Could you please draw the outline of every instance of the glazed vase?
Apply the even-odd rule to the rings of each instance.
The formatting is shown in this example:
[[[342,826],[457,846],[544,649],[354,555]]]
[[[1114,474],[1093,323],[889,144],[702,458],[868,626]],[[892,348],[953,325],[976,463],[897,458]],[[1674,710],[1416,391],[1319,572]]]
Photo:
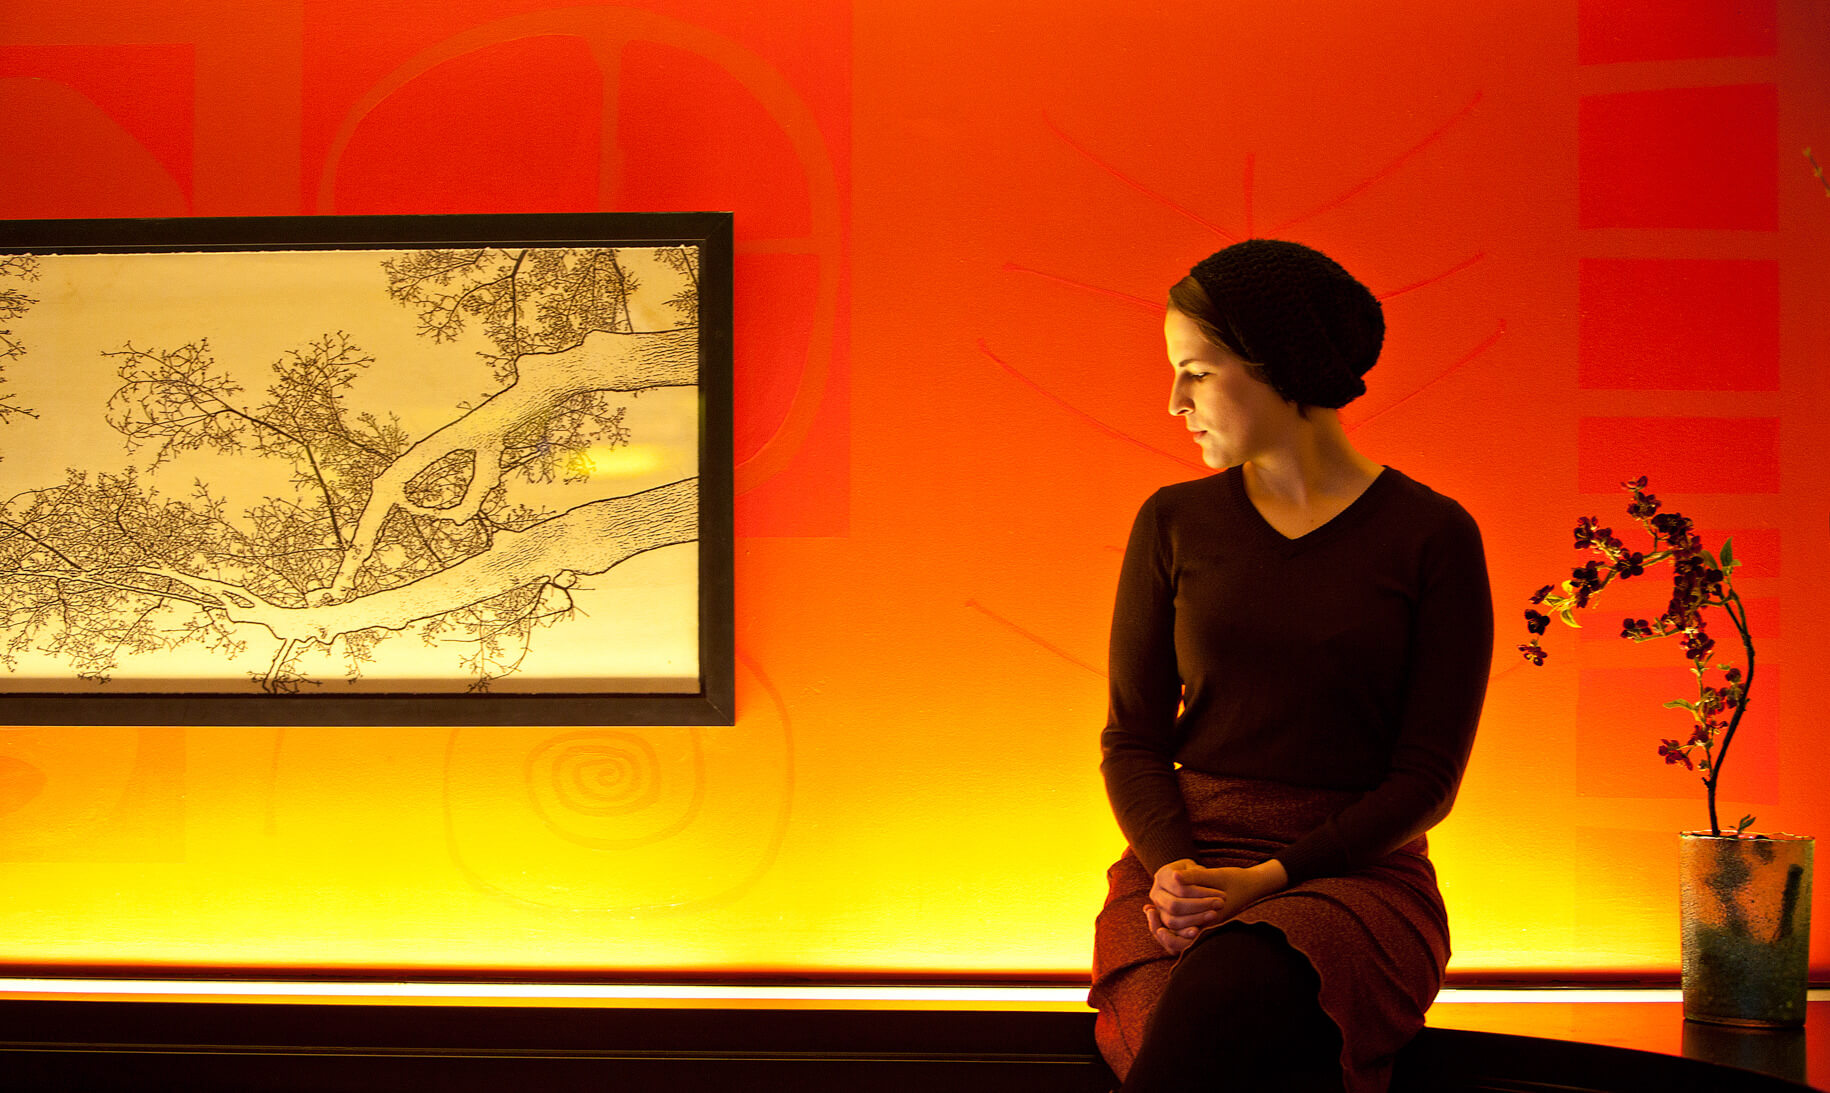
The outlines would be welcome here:
[[[1809,966],[1809,939],[1814,838],[1787,834],[1739,835],[1695,831],[1680,833],[1683,1007],[1685,1020],[1773,1029],[1803,1026]]]

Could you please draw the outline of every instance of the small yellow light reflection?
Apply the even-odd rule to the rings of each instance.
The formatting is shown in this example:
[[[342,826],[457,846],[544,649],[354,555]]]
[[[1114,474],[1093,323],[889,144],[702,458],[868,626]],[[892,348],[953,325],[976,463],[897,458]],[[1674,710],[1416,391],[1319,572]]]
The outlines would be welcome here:
[[[665,449],[655,445],[634,444],[620,447],[595,446],[570,456],[567,465],[568,474],[599,478],[632,478],[652,474],[663,467],[666,457]]]

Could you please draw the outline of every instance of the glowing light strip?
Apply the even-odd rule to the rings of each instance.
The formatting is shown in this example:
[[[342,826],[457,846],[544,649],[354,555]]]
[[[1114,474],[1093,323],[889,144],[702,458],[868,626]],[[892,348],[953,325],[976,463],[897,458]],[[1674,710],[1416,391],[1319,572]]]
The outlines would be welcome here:
[[[1591,989],[1534,988],[1500,989],[1469,988],[1465,989],[1443,989],[1436,1000],[1443,1003],[1548,1003],[1552,1004],[1599,1003],[1675,1003],[1683,1000],[1679,989],[1595,988]]]
[[[162,995],[262,997],[547,999],[765,1002],[782,1001],[970,1003],[1085,1003],[1086,987],[1052,988],[1045,987],[779,986],[628,984],[354,982],[282,981],[30,979],[0,979],[0,994]]]
[[[768,986],[633,984],[354,982],[259,980],[168,980],[0,978],[0,995],[141,996],[339,998],[421,998],[745,1002],[794,1002],[966,1004],[1085,1004],[1085,987],[857,986]],[[1676,1002],[1682,998],[1677,989],[1569,989],[1553,988],[1467,989],[1447,988],[1437,1000],[1444,1003],[1546,1003],[1550,1004]],[[1808,1001],[1830,1001],[1830,990],[1809,990]]]

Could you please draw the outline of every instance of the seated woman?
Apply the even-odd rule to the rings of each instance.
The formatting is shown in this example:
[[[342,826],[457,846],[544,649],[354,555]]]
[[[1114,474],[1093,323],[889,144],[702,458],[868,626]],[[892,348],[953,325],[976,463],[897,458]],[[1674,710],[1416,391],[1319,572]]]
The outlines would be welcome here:
[[[1336,411],[1359,394],[1384,340],[1382,309],[1368,290],[1326,255],[1293,243],[1251,239],[1209,256],[1171,290],[1164,331],[1173,378],[1168,411],[1184,421],[1213,476],[1159,489],[1138,513],[1122,567],[1111,634],[1109,720],[1102,734],[1103,778],[1128,849],[1109,871],[1110,896],[1097,921],[1093,992],[1100,1048],[1127,1090],[1385,1090],[1394,1054],[1420,1029],[1450,955],[1446,917],[1423,833],[1448,814],[1474,738],[1492,660],[1492,606],[1479,528],[1459,504],[1354,449]]]

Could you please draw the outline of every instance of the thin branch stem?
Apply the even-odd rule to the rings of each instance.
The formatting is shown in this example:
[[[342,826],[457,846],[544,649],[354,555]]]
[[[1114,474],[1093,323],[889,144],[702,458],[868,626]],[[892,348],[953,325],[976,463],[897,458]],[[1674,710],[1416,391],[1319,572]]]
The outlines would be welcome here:
[[[1744,605],[1732,586],[1732,581],[1728,581],[1727,590],[1721,605],[1737,629],[1742,640],[1746,663],[1741,688],[1741,697],[1722,736],[1720,748],[1711,761],[1710,775],[1705,781],[1712,834],[1717,836],[1721,834],[1716,805],[1716,791],[1723,764],[1739,724],[1746,710],[1755,674],[1755,653]]]
[[[159,599],[169,599],[188,603],[208,609],[222,609],[222,602],[172,591],[160,591],[77,573],[65,573],[60,571],[14,570],[8,575],[14,577],[39,578],[61,582],[73,581],[98,587],[137,594]]]
[[[11,529],[18,534],[28,539],[54,554],[75,569],[82,569],[81,565],[51,544],[36,536],[20,525],[7,521],[0,521],[0,525]]]

